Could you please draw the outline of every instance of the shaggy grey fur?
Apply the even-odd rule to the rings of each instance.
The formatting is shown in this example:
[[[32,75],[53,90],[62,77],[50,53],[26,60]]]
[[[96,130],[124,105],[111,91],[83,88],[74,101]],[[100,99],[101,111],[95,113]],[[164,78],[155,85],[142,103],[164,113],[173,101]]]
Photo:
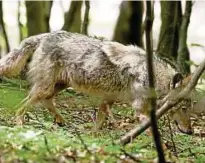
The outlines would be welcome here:
[[[60,115],[55,110],[54,106],[51,104],[53,96],[64,88],[71,86],[77,91],[101,97],[103,106],[98,111],[106,113],[113,101],[118,100],[131,103],[139,112],[147,112],[148,84],[148,76],[146,64],[146,52],[142,49],[136,46],[125,46],[119,43],[95,38],[75,33],[71,33],[63,31],[57,31],[55,32],[47,33],[29,37],[22,42],[19,49],[11,51],[9,55],[8,55],[0,61],[0,75],[10,76],[10,74],[15,75],[19,73],[25,65],[29,57],[33,56],[29,65],[28,79],[32,87],[26,103],[20,110],[19,114],[22,121],[22,116],[25,112],[26,108],[28,104],[33,104],[37,102],[44,102],[48,108],[60,122],[63,121]],[[169,91],[171,82],[174,76],[177,72],[169,65],[155,57],[154,59],[154,63],[156,82],[156,89],[158,97],[159,97],[165,94]],[[103,121],[105,116],[101,114],[101,117],[98,117],[99,121]],[[102,124],[96,127],[99,128]]]

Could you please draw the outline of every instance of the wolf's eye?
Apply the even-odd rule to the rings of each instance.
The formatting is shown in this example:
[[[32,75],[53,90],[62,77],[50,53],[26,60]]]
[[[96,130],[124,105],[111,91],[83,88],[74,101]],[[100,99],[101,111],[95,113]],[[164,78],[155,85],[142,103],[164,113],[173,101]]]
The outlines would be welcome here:
[[[184,113],[185,112],[187,111],[187,108],[183,106],[181,109]]]

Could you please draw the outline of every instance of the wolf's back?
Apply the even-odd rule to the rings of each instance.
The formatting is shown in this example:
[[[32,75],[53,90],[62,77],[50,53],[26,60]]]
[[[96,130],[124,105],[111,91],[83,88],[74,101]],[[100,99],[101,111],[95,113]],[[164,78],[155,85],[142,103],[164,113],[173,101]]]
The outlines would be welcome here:
[[[49,34],[45,33],[43,34],[41,34],[34,36],[29,37],[22,41],[18,49],[14,49],[12,50],[0,60],[0,76],[4,76],[9,77],[17,76],[25,66],[27,62],[27,61],[33,53],[37,48],[38,47],[41,40]]]

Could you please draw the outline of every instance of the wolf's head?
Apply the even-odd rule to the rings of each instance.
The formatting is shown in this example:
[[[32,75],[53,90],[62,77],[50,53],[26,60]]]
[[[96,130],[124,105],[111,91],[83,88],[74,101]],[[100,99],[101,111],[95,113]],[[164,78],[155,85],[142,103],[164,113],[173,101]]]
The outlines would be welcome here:
[[[171,110],[169,115],[171,120],[174,121],[177,126],[178,130],[183,133],[190,135],[194,132],[193,131],[191,124],[190,113],[190,109],[191,101],[188,100],[184,100],[178,104]]]
[[[191,135],[193,132],[191,124],[191,115],[190,110],[191,112],[192,102],[190,96],[191,95],[187,95],[187,97],[185,97],[185,99],[180,102],[175,106],[174,106],[170,112],[170,115],[169,115],[173,121],[174,121],[177,126],[180,132]],[[188,83],[190,80],[191,76],[190,76],[183,78],[182,74],[180,73],[176,73],[173,77],[171,82],[170,85],[170,89],[174,91],[173,96],[176,92],[177,93],[183,89]]]

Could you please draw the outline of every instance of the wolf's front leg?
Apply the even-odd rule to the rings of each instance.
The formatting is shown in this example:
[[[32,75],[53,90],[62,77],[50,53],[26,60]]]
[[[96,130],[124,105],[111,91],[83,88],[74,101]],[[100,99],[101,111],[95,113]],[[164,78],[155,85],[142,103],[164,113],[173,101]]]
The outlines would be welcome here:
[[[53,103],[53,100],[51,99],[47,99],[43,101],[44,106],[47,108],[54,117],[54,122],[58,124],[60,126],[64,126],[65,125],[65,121],[61,115],[60,112],[59,114],[55,107]]]
[[[25,101],[21,108],[17,110],[14,120],[15,124],[18,125],[23,125],[25,122],[24,117],[27,110],[29,106],[37,102],[37,99],[35,98],[30,98],[29,96],[25,98]]]
[[[17,112],[14,119],[14,123],[17,125],[21,125],[20,126],[24,124],[25,122],[24,117],[27,109],[26,106],[22,106]]]
[[[138,120],[137,121],[141,123],[142,122],[146,120],[147,120],[149,113],[149,105],[147,100],[143,99],[137,99],[132,103],[132,107],[135,109],[134,119]]]

